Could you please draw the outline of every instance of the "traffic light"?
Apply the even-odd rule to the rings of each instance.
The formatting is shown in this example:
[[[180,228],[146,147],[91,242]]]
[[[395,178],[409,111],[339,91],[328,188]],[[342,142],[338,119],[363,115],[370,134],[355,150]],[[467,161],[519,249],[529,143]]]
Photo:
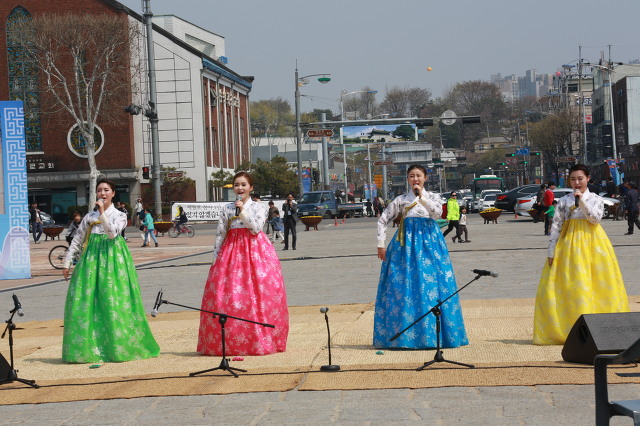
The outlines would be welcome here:
[[[481,123],[481,117],[479,116],[469,116],[465,117],[461,117],[461,120],[463,124],[468,124]]]
[[[158,116],[155,108],[155,104],[153,102],[149,101],[149,108],[147,109],[145,109],[144,114],[148,119],[157,119]]]
[[[418,129],[423,129],[426,127],[433,126],[434,124],[434,120],[432,119],[420,119],[415,121],[415,124]]]
[[[143,179],[147,179],[147,181],[150,177],[149,171],[149,167],[146,167],[146,166],[142,168],[142,175]]]
[[[525,165],[528,164],[528,161],[520,161],[517,163]]]
[[[535,156],[540,156],[541,154],[541,152],[530,152],[530,155]]]
[[[507,164],[504,162],[499,162],[501,163],[496,163],[501,166],[505,166]]]
[[[511,158],[509,157],[514,157],[517,155],[514,153],[509,153],[504,155],[506,156],[504,157]]]
[[[132,104],[130,105],[125,107],[123,111],[127,112],[132,115],[139,115],[142,109],[141,107],[134,104]]]

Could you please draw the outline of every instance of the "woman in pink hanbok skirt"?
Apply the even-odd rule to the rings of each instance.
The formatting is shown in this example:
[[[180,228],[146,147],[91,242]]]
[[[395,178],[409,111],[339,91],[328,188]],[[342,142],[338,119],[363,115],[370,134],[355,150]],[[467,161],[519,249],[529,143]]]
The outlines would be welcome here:
[[[288,309],[285,288],[279,259],[272,244],[262,231],[268,211],[264,205],[251,201],[250,194],[253,188],[251,175],[241,171],[233,178],[234,191],[242,199],[224,206],[220,215],[214,251],[214,262],[210,269],[203,296],[202,309],[262,323],[274,324],[272,328],[230,318],[225,322],[226,346],[226,355],[263,355],[285,351],[289,325]],[[221,329],[219,318],[201,311],[197,352],[202,354],[220,356],[222,352]],[[236,216],[236,208],[241,213]]]

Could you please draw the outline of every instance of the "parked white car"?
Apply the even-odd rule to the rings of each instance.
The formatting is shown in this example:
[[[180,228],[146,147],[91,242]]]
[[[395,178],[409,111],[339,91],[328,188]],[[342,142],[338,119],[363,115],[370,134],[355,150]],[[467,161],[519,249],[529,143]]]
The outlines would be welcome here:
[[[520,216],[529,216],[530,218],[529,210],[531,210],[536,202],[537,195],[533,194],[530,196],[517,198],[515,208],[515,213]],[[573,193],[573,189],[569,188],[557,188],[553,191],[555,199],[558,199],[570,193]],[[606,197],[602,197],[604,201],[605,207],[614,205],[621,202],[619,200],[612,198]],[[609,211],[606,207],[604,215],[605,218],[609,216]]]
[[[496,193],[489,193],[491,194],[486,194],[482,200],[481,209],[481,210],[485,210],[491,208],[495,206],[495,202],[497,195]]]
[[[473,212],[477,212],[485,209],[485,207],[483,207],[483,203],[486,196],[490,194],[494,194],[494,195],[502,192],[502,191],[495,189],[486,189],[488,190],[483,190],[480,194],[478,198],[475,199],[472,203],[472,210]],[[492,203],[491,208],[495,202],[495,196],[491,202]]]

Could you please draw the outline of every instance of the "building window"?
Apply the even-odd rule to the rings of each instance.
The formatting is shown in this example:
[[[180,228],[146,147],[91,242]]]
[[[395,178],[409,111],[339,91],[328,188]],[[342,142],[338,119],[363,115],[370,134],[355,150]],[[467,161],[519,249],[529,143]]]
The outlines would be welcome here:
[[[71,127],[68,133],[67,140],[70,151],[79,157],[87,159],[86,142],[79,129],[77,123]],[[104,145],[104,135],[102,129],[98,125],[94,125],[94,138],[95,154],[98,154]]]
[[[28,58],[28,53],[19,42],[20,36],[18,27],[21,23],[33,19],[28,11],[22,7],[17,7],[12,10],[7,19],[6,30],[8,65],[9,99],[15,101],[22,101],[24,105],[24,118],[26,145],[26,152],[42,152],[42,147],[39,92],[38,87],[38,71],[36,65]]]

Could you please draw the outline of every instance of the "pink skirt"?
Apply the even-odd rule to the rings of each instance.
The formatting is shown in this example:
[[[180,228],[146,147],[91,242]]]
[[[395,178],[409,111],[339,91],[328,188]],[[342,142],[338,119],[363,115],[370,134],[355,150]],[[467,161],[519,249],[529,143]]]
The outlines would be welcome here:
[[[225,325],[226,341],[226,355],[263,355],[285,351],[289,325],[289,319],[286,293],[279,259],[272,244],[263,232],[253,236],[247,228],[230,229],[215,262],[211,267],[204,292],[201,308],[207,310],[262,323],[273,324],[275,328],[266,327],[228,317]],[[217,316],[201,312],[197,352],[202,354],[220,356],[222,352],[221,327]]]

